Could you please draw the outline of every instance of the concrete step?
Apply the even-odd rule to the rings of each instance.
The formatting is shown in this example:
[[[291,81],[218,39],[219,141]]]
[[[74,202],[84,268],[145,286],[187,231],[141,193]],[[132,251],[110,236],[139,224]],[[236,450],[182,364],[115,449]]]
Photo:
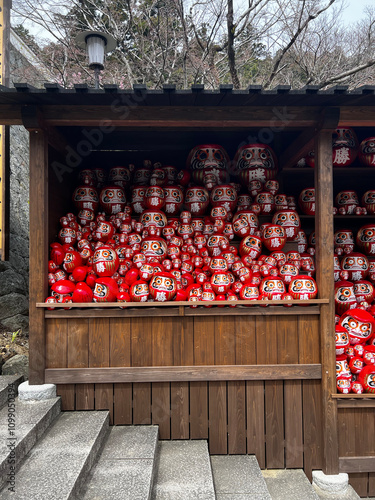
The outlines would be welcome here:
[[[65,500],[79,498],[77,495],[83,484],[94,462],[107,435],[109,427],[109,413],[105,411],[69,412],[61,414],[44,436],[33,448],[25,458],[24,462],[16,473],[14,492],[10,491],[7,484],[0,494],[2,500],[55,500]]]
[[[158,460],[154,482],[152,500],[215,500],[215,494],[213,482],[211,464],[206,441],[197,441],[160,441],[158,451]]]
[[[109,435],[97,464],[93,468],[87,481],[79,496],[83,500],[149,500],[151,497],[154,473],[155,458],[158,444],[158,426],[121,426],[119,427],[112,427]]]
[[[264,478],[255,456],[237,455],[222,455],[220,456],[211,456],[212,467],[215,491],[217,500],[271,500]]]
[[[19,375],[0,375],[0,409],[6,405],[9,400],[17,396],[17,391],[18,387],[23,380],[23,377]]]
[[[60,413],[60,398],[56,398],[48,400],[36,402],[26,402],[20,401],[16,398],[14,404],[10,399],[8,404],[0,410],[0,488],[4,485],[9,478],[8,474],[13,471],[12,467],[18,466],[22,460],[44,433],[50,425]]]
[[[360,500],[359,496],[353,488],[349,485],[345,492],[333,493],[328,492],[323,490],[314,484],[313,487],[319,499],[320,500]],[[372,500],[370,499],[361,499],[364,500]]]
[[[295,469],[280,470],[276,469],[263,470],[262,473],[271,496],[272,500],[320,500],[303,470]]]

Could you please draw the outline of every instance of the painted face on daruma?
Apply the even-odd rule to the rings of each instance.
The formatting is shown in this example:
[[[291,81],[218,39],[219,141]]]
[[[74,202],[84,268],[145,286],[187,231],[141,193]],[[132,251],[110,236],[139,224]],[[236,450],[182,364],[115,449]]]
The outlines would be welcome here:
[[[207,208],[209,204],[209,193],[205,188],[201,187],[192,187],[186,190],[185,197],[185,204],[188,210],[194,215],[203,215]]]
[[[256,236],[252,235],[246,237],[241,241],[239,249],[241,256],[248,255],[252,258],[254,259],[258,257],[261,253],[262,247],[262,242],[260,238]]]
[[[267,298],[272,299],[272,298],[276,299],[281,298],[281,294],[285,293],[285,287],[283,281],[279,278],[267,278],[263,279],[259,287],[260,293],[265,295]]]
[[[368,214],[374,214],[375,212],[375,190],[369,190],[364,193],[362,197],[362,204],[366,209]]]
[[[361,251],[362,251],[367,255],[375,255],[375,224],[369,224],[360,228],[357,234],[356,238],[356,242]]]
[[[152,257],[156,258],[160,261],[161,259],[165,259],[167,255],[167,245],[164,239],[155,237],[149,237],[151,238],[146,238],[142,240],[141,246],[141,250],[144,255],[148,258]]]
[[[375,137],[368,137],[361,142],[359,149],[359,158],[361,162],[362,163],[367,166],[371,167],[375,166]]]
[[[257,286],[253,285],[245,285],[241,288],[240,292],[240,296],[241,300],[254,300],[258,299],[259,295],[259,290]]]
[[[274,214],[272,221],[272,223],[284,227],[286,235],[288,241],[292,241],[296,238],[301,225],[299,217],[296,211],[292,210],[285,211],[280,211]]]
[[[150,226],[151,225],[155,225],[162,228],[166,226],[167,224],[167,219],[164,213],[159,210],[147,210],[142,214],[140,222],[146,227]]]
[[[65,227],[60,230],[58,235],[59,239],[62,244],[68,244],[73,245],[76,243],[77,239],[77,235],[75,230],[71,228],[67,227]]]
[[[354,293],[354,286],[352,282],[346,281],[340,281],[335,284],[335,294],[334,298],[335,302],[335,307],[337,314],[341,315],[349,309],[355,308],[357,304],[357,300]]]
[[[193,148],[190,152],[187,161],[187,167],[194,171],[198,170],[202,170],[213,167],[220,170],[225,170],[227,166],[228,162],[228,156],[225,150],[221,146],[217,145],[210,144],[208,145],[199,145]]]
[[[178,214],[183,203],[183,192],[179,187],[175,186],[165,186],[164,189],[165,213],[169,215],[174,215]]]
[[[354,293],[358,302],[359,303],[363,301],[365,301],[369,303],[370,304],[374,299],[375,292],[373,284],[367,281],[361,280],[354,283]]]
[[[293,297],[295,299],[305,300],[310,299],[314,299],[317,294],[317,287],[315,282],[313,278],[302,275],[293,278],[289,286],[289,292]]]
[[[212,190],[210,199],[212,207],[222,206],[228,211],[233,211],[237,204],[237,193],[235,189],[230,185],[220,185],[222,186],[217,186]]]
[[[137,302],[146,302],[148,298],[149,294],[149,287],[147,283],[143,281],[135,281],[131,286],[129,291],[132,301]]]
[[[315,189],[313,188],[306,188],[300,193],[298,202],[303,213],[307,215],[314,215],[315,213]]]
[[[270,225],[266,227],[266,228],[263,234],[262,240],[266,248],[271,251],[277,251],[281,250],[284,246],[286,242],[286,237],[284,228],[282,226],[274,225]]]
[[[336,356],[337,355],[341,355],[345,353],[345,349],[349,346],[349,337],[348,333],[346,329],[340,325],[336,325],[335,332]]]
[[[125,205],[126,201],[125,193],[122,188],[118,187],[105,187],[100,193],[100,203],[105,212],[109,215],[116,214],[122,211]]]
[[[342,191],[337,194],[335,199],[335,203],[338,208],[348,206],[359,206],[359,202],[357,193],[354,191],[348,190],[344,190],[346,191]]]
[[[119,266],[119,259],[118,255],[114,249],[108,247],[100,248],[95,251],[93,258],[93,269],[98,276],[109,277],[113,275],[117,270]]]
[[[351,230],[340,230],[335,232],[334,237],[334,244],[336,248],[340,248],[344,249],[349,250],[352,252],[354,248],[354,238],[353,234]]]
[[[341,265],[343,271],[348,271],[349,275],[349,281],[356,281],[364,279],[368,275],[369,263],[367,257],[364,255],[356,252],[348,255],[342,260]]]
[[[131,177],[129,169],[125,167],[118,166],[110,169],[109,174],[109,183],[125,188],[128,184],[130,181]]]
[[[161,272],[154,275],[151,280],[149,287],[151,296],[157,301],[161,301],[172,300],[177,291],[177,286],[175,278],[170,274]]]
[[[346,312],[341,318],[339,324],[345,328],[348,332],[351,345],[363,344],[370,339],[374,332],[374,325],[375,325],[373,316],[366,311],[359,309],[353,309]]]
[[[236,166],[242,184],[249,186],[252,180],[258,180],[264,182],[270,179],[274,179],[277,173],[277,162],[276,157],[272,149],[268,146],[264,144],[247,144],[238,150],[235,157]]]
[[[112,302],[116,300],[118,292],[118,287],[115,279],[105,277],[97,279],[93,293],[94,299],[93,297],[94,302]]]
[[[85,186],[81,186],[76,188],[73,194],[73,202],[75,206],[78,210],[87,209],[93,210],[95,212],[97,211],[99,204],[99,198],[97,192],[93,187]]]

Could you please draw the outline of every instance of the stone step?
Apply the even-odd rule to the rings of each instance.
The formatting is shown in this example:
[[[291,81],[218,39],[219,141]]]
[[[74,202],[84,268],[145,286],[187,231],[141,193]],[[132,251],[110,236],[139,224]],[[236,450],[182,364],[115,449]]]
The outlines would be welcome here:
[[[56,398],[48,400],[36,402],[27,402],[19,401],[17,397],[14,403],[9,400],[8,404],[0,410],[0,488],[4,485],[9,477],[8,474],[13,471],[12,467],[19,465],[24,457],[41,437],[50,425],[60,413],[60,398]]]
[[[2,500],[55,500],[65,500],[79,498],[78,492],[82,487],[107,435],[109,427],[109,413],[105,411],[83,411],[62,413],[42,438],[27,455],[22,465],[16,473],[14,492],[10,491],[7,484],[0,494]]]
[[[154,473],[155,458],[158,444],[158,426],[121,426],[119,427],[112,427],[109,435],[97,464],[93,468],[87,481],[79,496],[83,500],[149,500],[151,497]]]
[[[250,455],[222,455],[220,456],[211,456],[212,467],[215,491],[217,500],[271,500],[262,472],[255,457]]]
[[[202,441],[163,441],[159,442],[158,453],[158,460],[154,482],[152,500],[215,500],[215,494],[213,482],[211,465],[208,450],[207,441]]]
[[[262,473],[271,496],[272,500],[320,500],[309,480],[302,469],[297,469],[270,469],[268,470],[263,470]]]
[[[13,398],[17,395],[17,391],[18,387],[22,381],[23,377],[19,375],[0,375],[0,409],[4,407],[7,404],[8,400]]]

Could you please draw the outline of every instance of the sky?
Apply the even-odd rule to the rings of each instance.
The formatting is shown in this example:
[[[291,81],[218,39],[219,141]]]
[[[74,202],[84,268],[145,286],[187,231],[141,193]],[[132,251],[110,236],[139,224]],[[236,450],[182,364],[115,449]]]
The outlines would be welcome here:
[[[350,24],[359,20],[360,20],[363,15],[363,10],[365,6],[370,5],[375,0],[346,0],[347,5],[348,5],[343,14],[343,20],[346,24]]]

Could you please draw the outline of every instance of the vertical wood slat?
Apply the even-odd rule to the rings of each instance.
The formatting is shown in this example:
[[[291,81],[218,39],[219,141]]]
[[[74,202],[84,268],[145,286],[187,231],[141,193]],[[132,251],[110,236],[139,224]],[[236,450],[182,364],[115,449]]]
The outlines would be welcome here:
[[[207,382],[190,382],[190,439],[208,439],[208,386]],[[214,355],[215,339],[214,335],[215,325],[215,317],[194,317],[194,365],[214,365]]]
[[[88,319],[76,319],[74,320],[69,320],[68,331],[68,363],[70,367],[89,367],[89,328],[90,324]],[[75,387],[76,398],[75,405],[76,410],[94,410],[95,406],[95,399],[94,384],[77,384]]]
[[[360,497],[367,497],[368,495],[368,473],[350,473],[349,476],[349,483],[357,493]]]
[[[369,479],[368,496],[371,497],[375,497],[375,473],[369,473]]]
[[[68,320],[49,320],[46,324],[46,367],[51,368],[68,367]],[[59,384],[57,387],[57,395],[61,397],[61,406],[63,411],[75,410],[75,403],[74,384]]]
[[[36,308],[35,303],[44,302],[48,292],[48,271],[47,267],[48,257],[48,140],[45,133],[39,130],[30,131],[30,198],[32,202],[29,206],[30,232],[29,251],[30,274],[29,291],[29,384],[44,384],[44,374],[46,362],[45,327],[44,310]]]
[[[131,360],[131,322],[130,318],[110,318],[109,358],[109,363],[111,367],[122,366],[130,366]],[[128,425],[132,424],[132,383],[115,383],[113,389],[113,406],[114,410],[113,421],[114,425]]]
[[[301,381],[284,381],[284,402],[285,424],[285,468],[303,468],[304,459],[303,448],[303,432],[302,409],[302,386]]]
[[[189,404],[189,382],[171,382],[171,439],[190,439]],[[173,363],[177,366],[191,366],[194,362],[194,325],[192,317],[184,317],[181,321],[181,327],[173,333]]]
[[[284,412],[283,389],[283,381],[265,381],[265,400],[266,446],[267,468],[275,468],[280,469],[284,468]]]
[[[109,318],[98,318],[89,320],[89,367],[109,367],[110,345],[110,322]],[[113,424],[113,384],[95,384],[95,409],[100,410],[107,409],[110,413],[110,423]]]
[[[227,383],[225,382],[209,382],[209,443],[210,453],[215,454],[226,454],[228,451],[228,444]],[[214,324],[214,360],[215,364],[220,365],[235,364],[235,340],[234,317],[216,317]],[[235,438],[235,430],[236,422],[232,418],[230,422],[231,428],[231,436]]]
[[[246,383],[243,381],[229,381],[228,384],[228,454],[246,454]]]
[[[321,304],[320,324],[322,375],[322,421],[324,456],[323,471],[327,474],[338,474],[338,458],[337,409],[337,402],[330,397],[336,390],[334,319],[334,293],[333,270],[334,261],[333,234],[333,184],[332,161],[332,129],[330,130],[321,130],[318,134],[315,141],[315,182],[316,204],[315,224],[316,238],[316,262],[318,263],[316,276],[320,298],[329,299],[329,304]]]
[[[310,380],[305,380],[303,383],[303,418],[304,440],[304,449],[305,465],[304,470],[309,479],[312,480],[312,470],[322,468],[323,460],[323,441],[321,425],[322,419],[322,393],[320,381]]]
[[[173,364],[173,326],[174,318],[167,317],[167,318],[158,317],[153,319],[152,328],[152,366],[169,366]],[[166,382],[158,383],[153,382],[152,385],[152,423],[159,426],[159,434],[161,439],[170,439],[171,434],[170,409],[170,383]]]
[[[255,454],[255,455],[261,468],[266,468],[265,445],[265,430],[264,387],[264,381],[248,381],[246,385],[247,413],[247,454]]]
[[[131,343],[131,362],[132,366],[152,366],[152,344],[150,335],[152,330],[152,318],[132,318]],[[151,424],[151,383],[133,383],[133,425]]]

